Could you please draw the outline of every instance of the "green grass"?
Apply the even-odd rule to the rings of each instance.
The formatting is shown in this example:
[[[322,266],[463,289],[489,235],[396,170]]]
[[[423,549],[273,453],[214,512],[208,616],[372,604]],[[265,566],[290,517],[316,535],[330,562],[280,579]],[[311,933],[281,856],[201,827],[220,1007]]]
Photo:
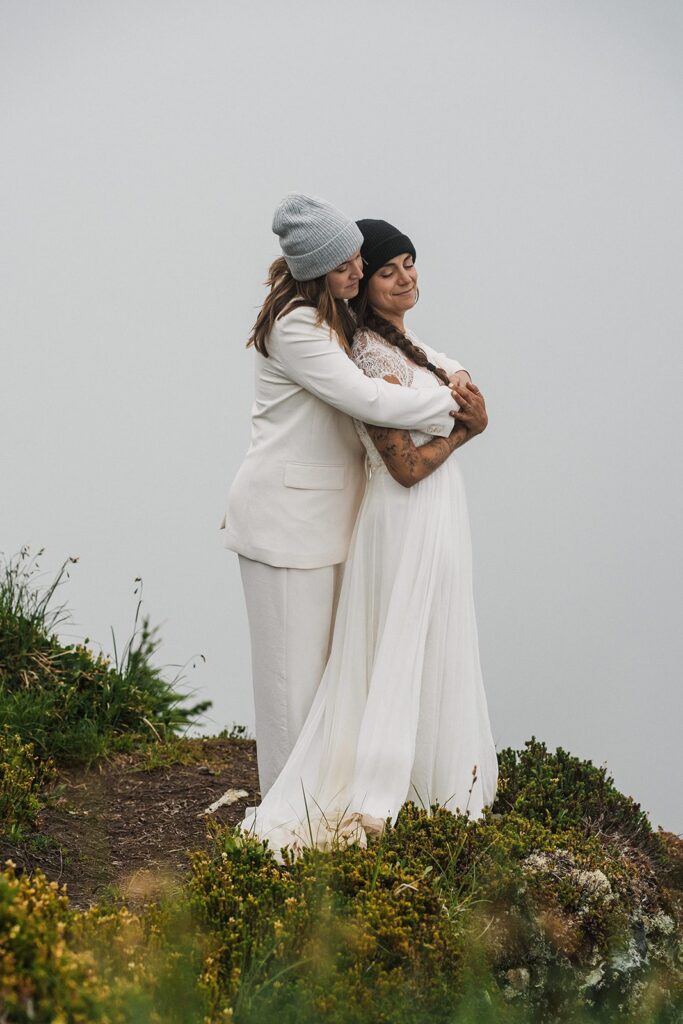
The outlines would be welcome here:
[[[73,559],[67,560],[47,587],[39,586],[38,560],[25,548],[18,555],[0,565],[0,728],[5,726],[35,747],[42,757],[52,756],[59,764],[88,763],[116,750],[133,749],[141,744],[170,739],[187,731],[211,705],[210,700],[187,704],[189,697],[178,688],[179,676],[169,681],[152,662],[160,641],[142,611],[141,596],[137,603],[132,636],[120,652],[114,642],[114,658],[92,652],[86,642],[70,645],[62,644],[54,630],[66,617],[64,605],[56,605],[55,598]]]
[[[202,764],[206,762],[206,756],[197,740],[173,737],[165,741],[143,745],[136,749],[130,758],[127,770],[131,772],[138,772],[151,771],[161,768],[168,768],[174,765],[189,765]]]

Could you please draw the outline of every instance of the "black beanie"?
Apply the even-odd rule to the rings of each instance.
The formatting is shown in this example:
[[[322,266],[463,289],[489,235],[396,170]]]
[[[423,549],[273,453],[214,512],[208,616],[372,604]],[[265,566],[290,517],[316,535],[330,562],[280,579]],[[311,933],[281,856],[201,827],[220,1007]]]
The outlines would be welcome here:
[[[394,257],[408,252],[416,259],[416,251],[412,242],[408,236],[402,233],[395,227],[384,220],[368,219],[363,219],[356,222],[363,236],[364,240],[360,250],[363,261],[363,270],[364,276],[361,282],[361,288],[365,286],[374,273]]]

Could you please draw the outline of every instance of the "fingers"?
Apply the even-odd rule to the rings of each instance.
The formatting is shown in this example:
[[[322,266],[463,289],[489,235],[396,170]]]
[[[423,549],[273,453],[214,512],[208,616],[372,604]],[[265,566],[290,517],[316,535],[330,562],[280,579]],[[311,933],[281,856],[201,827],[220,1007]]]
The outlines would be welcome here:
[[[485,401],[483,396],[476,385],[472,385],[468,382],[465,388],[460,388],[456,386],[452,387],[452,395],[461,408],[461,410],[474,414],[478,411],[483,412],[485,409]]]
[[[470,380],[462,381],[456,377],[452,377],[450,380],[451,387],[455,387],[463,389],[468,389],[478,393],[479,389],[477,385]]]
[[[477,386],[470,381],[462,382],[458,380],[451,380],[451,394],[459,406],[459,410],[454,410],[451,415],[457,424],[474,433],[480,433],[486,428],[487,420],[484,397]]]
[[[474,384],[470,381],[468,381],[463,384],[456,380],[452,381],[452,389],[460,391],[470,391],[477,395],[481,395],[480,389]]]
[[[478,422],[485,413],[485,406],[482,399],[478,396],[473,398],[472,403],[467,403],[459,395],[457,399],[460,404],[460,409],[452,412],[451,415],[455,418],[461,420],[465,423],[471,423]]]

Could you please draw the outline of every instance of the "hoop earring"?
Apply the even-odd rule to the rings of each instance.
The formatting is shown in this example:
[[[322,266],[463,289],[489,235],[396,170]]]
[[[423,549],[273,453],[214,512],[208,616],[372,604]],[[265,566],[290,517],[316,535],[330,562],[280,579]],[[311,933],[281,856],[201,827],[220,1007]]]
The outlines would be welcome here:
[[[415,303],[416,305],[419,300],[419,296],[420,294],[419,292],[419,288],[416,287],[415,292],[416,290],[416,295]]]

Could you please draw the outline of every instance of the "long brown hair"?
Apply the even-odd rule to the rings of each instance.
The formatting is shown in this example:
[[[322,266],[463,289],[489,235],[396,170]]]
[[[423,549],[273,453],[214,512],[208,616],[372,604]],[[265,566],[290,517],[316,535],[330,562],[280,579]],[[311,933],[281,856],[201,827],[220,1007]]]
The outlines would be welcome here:
[[[358,296],[350,300],[350,304],[355,314],[357,322],[357,328],[365,328],[372,331],[381,336],[384,340],[398,348],[414,363],[431,371],[444,385],[451,386],[446,370],[430,362],[425,352],[396,327],[382,316],[370,305],[367,285]]]
[[[334,299],[325,275],[306,281],[297,281],[292,275],[284,257],[279,257],[271,264],[266,282],[270,290],[258,315],[247,343],[247,347],[253,346],[264,356],[268,356],[267,339],[277,319],[296,308],[307,306],[317,309],[316,324],[320,327],[324,322],[332,334],[336,335],[341,346],[348,353],[351,347],[355,323],[346,303],[341,299]]]

